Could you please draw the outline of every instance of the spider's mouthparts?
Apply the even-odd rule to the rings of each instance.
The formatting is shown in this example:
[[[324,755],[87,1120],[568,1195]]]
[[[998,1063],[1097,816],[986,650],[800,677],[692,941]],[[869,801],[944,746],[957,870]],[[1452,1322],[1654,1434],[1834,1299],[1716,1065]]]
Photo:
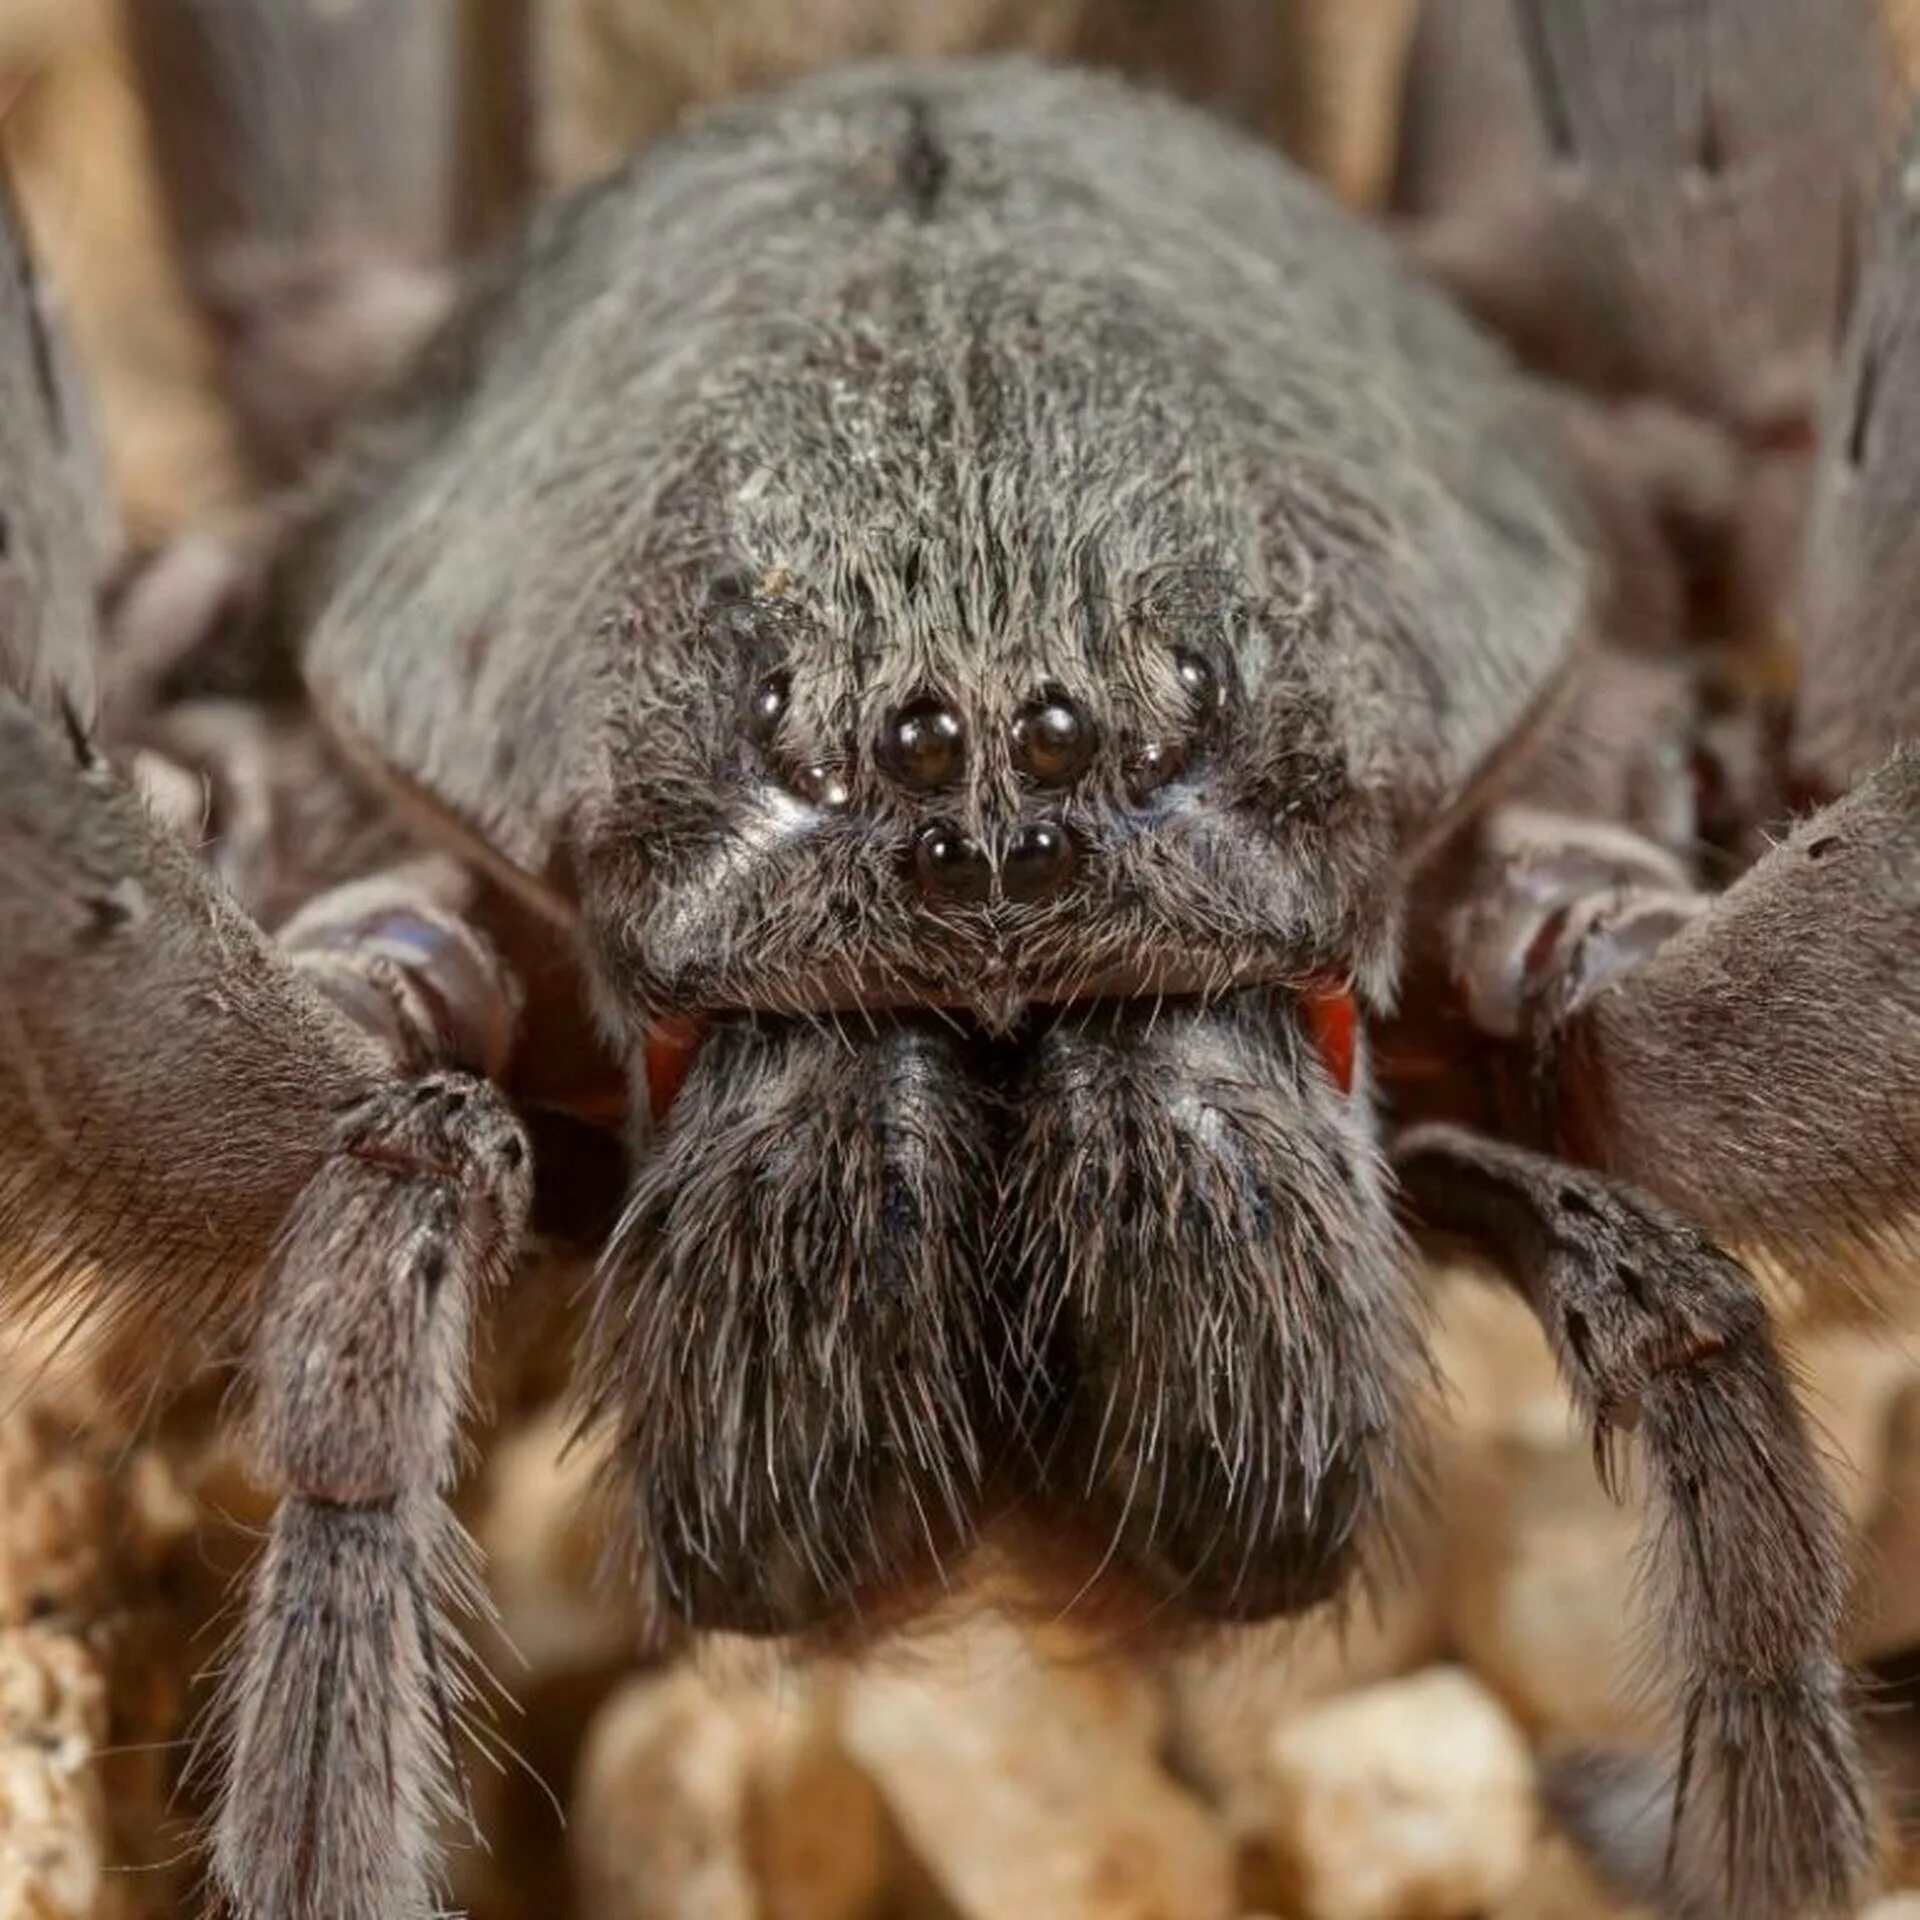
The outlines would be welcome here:
[[[1030,1037],[1035,1029],[1076,1009],[1147,1002],[1176,1004],[1206,997],[1158,990],[1052,996],[1037,995],[1017,982],[984,976],[964,999],[861,1005],[806,1016],[813,1021],[860,1026],[868,1031],[929,1015],[952,1027],[973,1029],[973,1037],[1001,1051]],[[1322,979],[1292,985],[1304,1034],[1325,1073],[1343,1095],[1353,1093],[1363,1021],[1353,988],[1342,981]],[[767,1018],[754,1008],[732,1012],[662,1017],[647,1027],[641,1049],[647,1102],[655,1127],[662,1125],[682,1088],[700,1046],[717,1020]]]
[[[649,1027],[642,1047],[651,1119],[656,1126],[663,1122],[687,1075],[693,1057],[705,1028],[705,1021],[668,1018]]]
[[[989,1038],[1002,1039],[1011,1037],[1022,1024],[1031,1003],[1027,994],[1016,985],[982,982],[967,1000],[965,1010]]]

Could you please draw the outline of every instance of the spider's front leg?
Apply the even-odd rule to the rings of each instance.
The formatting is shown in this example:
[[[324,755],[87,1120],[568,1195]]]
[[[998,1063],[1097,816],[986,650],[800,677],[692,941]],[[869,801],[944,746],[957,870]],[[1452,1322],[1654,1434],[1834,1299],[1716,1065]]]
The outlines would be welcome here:
[[[458,1541],[441,1501],[462,1392],[468,1323],[480,1290],[512,1258],[530,1177],[520,1128],[490,1089],[431,1062],[498,1059],[508,992],[485,952],[434,900],[395,884],[357,889],[296,919],[283,949],[270,942],[94,747],[80,716],[94,640],[87,595],[53,588],[89,572],[55,431],[25,432],[17,414],[0,435],[0,595],[25,608],[0,648],[0,1272],[0,1330],[44,1314],[115,1328],[155,1364],[199,1338],[221,1353],[252,1349],[259,1437],[284,1493],[228,1680],[216,1878],[244,1920],[422,1920],[432,1909],[431,1821],[458,1711],[452,1637],[439,1612]],[[32,370],[46,355],[11,232],[0,235],[0,395],[52,397]]]
[[[1649,1554],[1662,1644],[1674,1652],[1682,1694],[1680,1756],[1669,1866],[1719,1879],[1688,1890],[1752,1920],[1785,1920],[1841,1910],[1868,1860],[1868,1835],[1860,1755],[1848,1717],[1841,1643],[1848,1567],[1840,1515],[1824,1485],[1757,1292],[1743,1269],[1694,1227],[1626,1188],[1544,1157],[1443,1126],[1417,1127],[1396,1142],[1395,1167],[1425,1222],[1491,1246],[1538,1316],[1593,1427],[1602,1473],[1612,1478],[1611,1444],[1618,1428],[1636,1429],[1651,1475],[1655,1507]],[[1718,1833],[1718,1848],[1688,1844],[1704,1832]]]
[[[295,472],[446,312],[456,249],[473,209],[463,202],[462,10],[455,0],[360,0],[352,6],[288,5],[282,0],[140,0],[125,20],[154,148],[154,159],[191,288],[221,344],[229,394],[263,464],[279,475]]]
[[[251,1325],[259,1436],[283,1494],[228,1679],[215,1870],[235,1909],[248,1920],[420,1920],[431,1911],[432,1821],[459,1708],[454,1639],[440,1616],[459,1541],[443,1505],[473,1305],[515,1248],[530,1176],[520,1127],[486,1084],[447,1072],[417,1077],[328,1005],[364,1006],[380,1039],[432,1030],[421,1011],[460,1005],[467,973],[412,984],[388,957],[361,971],[309,921],[314,983],[264,938],[110,772],[0,689],[0,1237],[11,1257],[7,1317],[48,1308],[121,1325],[161,1354],[199,1335],[225,1345]],[[425,909],[385,921],[427,943],[457,939]]]
[[[1018,1267],[1022,1370],[1054,1390],[1052,1442],[1042,1466],[1047,1491],[1062,1519],[1091,1515],[1095,1550],[1179,1612],[1241,1620],[1301,1611],[1347,1587],[1367,1535],[1402,1488],[1407,1401],[1424,1362],[1404,1248],[1393,1222],[1366,1104],[1340,1084],[1350,1061],[1317,1059],[1298,1003],[1288,993],[1246,992],[1211,1003],[1153,1003],[1063,1011],[1038,1041],[1022,1087],[1007,1171],[1003,1254]]]
[[[284,1492],[229,1679],[217,1876],[246,1920],[416,1920],[432,1911],[430,1821],[458,1708],[451,1636],[439,1613],[458,1538],[442,1505],[474,1300],[511,1258],[527,1196],[526,1149],[516,1121],[484,1083],[442,1073],[415,1079],[337,1014],[106,770],[0,689],[0,1236],[10,1255],[9,1317],[43,1306],[145,1332],[145,1350],[164,1352],[197,1334],[223,1344],[258,1323],[253,1345],[260,1435]],[[326,954],[331,998],[351,1000],[338,951]],[[377,1029],[420,1032],[401,1004]]]

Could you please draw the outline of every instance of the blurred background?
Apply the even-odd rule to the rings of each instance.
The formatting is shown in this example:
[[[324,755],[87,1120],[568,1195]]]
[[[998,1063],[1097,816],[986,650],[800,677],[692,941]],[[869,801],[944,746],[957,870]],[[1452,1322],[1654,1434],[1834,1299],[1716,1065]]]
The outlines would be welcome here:
[[[1117,64],[1155,76],[1286,142],[1357,204],[1379,201],[1391,161],[1397,85],[1413,0],[1281,0],[1281,4],[1158,4],[1156,0],[542,0],[435,0],[413,11],[448,19],[461,68],[451,104],[462,175],[451,220],[456,247],[485,242],[530,192],[569,185],[603,170],[701,103],[845,59],[889,51],[928,54],[1006,47]],[[189,310],[152,185],[151,155],[115,0],[0,0],[0,136],[43,256],[63,291],[105,426],[117,485],[134,538],[143,544],[246,492],[250,476],[219,405],[214,343]]]
[[[600,1546],[581,1494],[593,1462],[562,1453],[573,1256],[540,1249],[507,1308],[489,1362],[490,1428],[463,1499],[502,1617],[489,1657],[518,1706],[501,1717],[516,1759],[471,1762],[479,1846],[458,1851],[459,1900],[490,1920],[1623,1920],[1659,1910],[1598,1879],[1569,1833],[1607,1821],[1631,1840],[1663,1727],[1644,1675],[1634,1576],[1637,1500],[1609,1503],[1532,1319],[1498,1289],[1450,1269],[1431,1275],[1442,1371],[1432,1520],[1407,1541],[1405,1579],[1347,1617],[1175,1654],[1118,1650],[1068,1623],[1003,1618],[977,1599],[870,1661],[778,1674],[747,1650],[717,1646],[691,1666],[647,1666],[620,1597],[594,1580]],[[1389,0],[453,0],[412,12],[455,57],[419,97],[422,118],[446,129],[421,257],[433,270],[494,242],[529,198],[597,174],[704,102],[857,54],[1006,48],[1119,65],[1200,100],[1292,152],[1348,204],[1392,224],[1546,369],[1580,378],[1606,408],[1649,393],[1785,471],[1789,514],[1819,406],[1821,372],[1867,201],[1815,168],[1836,219],[1782,196],[1751,301],[1683,273],[1648,295],[1659,323],[1598,337],[1545,265],[1514,294],[1450,214],[1491,204],[1541,166],[1538,128],[1446,79],[1447,24],[1473,7]],[[182,1779],[183,1739],[265,1505],[218,1431],[219,1384],[189,1383],[159,1412],[70,1371],[41,1380],[26,1357],[0,1397],[0,1920],[121,1920],[194,1911],[195,1781]],[[129,553],[244,515],[298,458],[235,370],[258,342],[206,273],[205,234],[166,215],[155,153],[180,166],[192,99],[170,97],[158,147],[134,80],[144,1],[0,0],[0,142],[90,388]],[[1859,1547],[1855,1639],[1886,1784],[1886,1865],[1872,1920],[1920,1920],[1920,1857],[1907,1843],[1920,1637],[1920,1299],[1871,1322],[1799,1299],[1787,1274],[1778,1291]],[[1831,120],[1876,165],[1920,61],[1920,0],[1887,0],[1868,72],[1837,26],[1795,125]],[[1715,617],[1763,623],[1764,583]],[[1766,335],[1752,352],[1726,335],[1737,319]],[[306,0],[343,15],[389,0]],[[1002,1595],[989,1552],[976,1594]]]

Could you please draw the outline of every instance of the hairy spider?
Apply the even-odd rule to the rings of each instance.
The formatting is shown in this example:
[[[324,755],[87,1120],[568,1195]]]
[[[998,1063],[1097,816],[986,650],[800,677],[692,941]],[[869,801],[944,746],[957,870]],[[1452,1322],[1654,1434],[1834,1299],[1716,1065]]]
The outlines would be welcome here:
[[[1597,1439],[1634,1427],[1652,1479],[1651,1565],[1680,1714],[1679,1799],[1722,1830],[1737,1912],[1776,1920],[1839,1904],[1866,1854],[1866,1820],[1841,1664],[1842,1540],[1738,1243],[1824,1283],[1896,1257],[1912,1216],[1920,1119],[1920,658],[1911,642],[1915,231],[1897,192],[1857,300],[1854,228],[1877,146],[1865,7],[1697,4],[1649,51],[1632,0],[1517,9],[1436,4],[1416,68],[1406,196],[1424,257],[1551,369],[1684,402],[1619,408],[1525,376],[1394,252],[1251,139],[1117,81],[1008,61],[859,68],[709,116],[594,188],[544,207],[247,550],[211,576],[163,556],[94,644],[97,558],[72,403],[15,236],[0,296],[0,1226],[15,1317],[69,1305],[176,1340],[187,1328],[245,1351],[256,1447],[283,1490],[227,1683],[215,1878],[249,1920],[426,1915],[458,1699],[459,1535],[446,1506],[473,1322],[510,1271],[536,1189],[576,1234],[593,1224],[567,1173],[613,1132],[628,1162],[581,1362],[657,1623],[803,1637],[894,1620],[958,1565],[991,1512],[1171,1617],[1224,1623],[1299,1612],[1348,1587],[1403,1483],[1424,1335],[1396,1191],[1420,1226],[1492,1247],[1542,1321]],[[225,318],[248,419],[290,467],[438,296],[433,264],[374,244],[405,168],[324,135],[396,104],[415,43],[395,10],[154,3],[136,11],[162,159],[201,296]],[[1728,690],[1686,636],[1755,606],[1799,608],[1799,686],[1779,715]],[[171,760],[209,783],[216,833],[198,848],[133,784]],[[1814,474],[1803,582],[1758,508]],[[328,167],[246,170],[277,139]]]

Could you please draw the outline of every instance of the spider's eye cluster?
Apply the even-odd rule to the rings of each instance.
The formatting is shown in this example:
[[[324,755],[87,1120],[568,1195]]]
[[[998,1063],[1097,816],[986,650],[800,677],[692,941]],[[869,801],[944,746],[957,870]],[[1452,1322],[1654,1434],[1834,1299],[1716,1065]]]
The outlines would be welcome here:
[[[1060,891],[1079,869],[1083,849],[1067,819],[1047,814],[1012,821],[987,844],[945,814],[920,821],[908,849],[905,869],[921,894],[955,904],[982,904],[996,896],[1015,902],[1040,901]],[[873,767],[908,803],[963,787],[972,757],[982,750],[958,699],[931,687],[914,693],[884,715],[872,743]],[[1055,682],[1038,687],[1011,716],[1000,749],[1025,788],[1064,795],[1092,773],[1111,741],[1088,702]],[[1200,653],[1183,648],[1170,659],[1180,710],[1170,724],[1118,743],[1126,792],[1140,804],[1188,773],[1225,706],[1226,686],[1220,671]],[[745,705],[746,734],[787,789],[821,812],[843,813],[852,806],[854,745],[839,754],[815,758],[794,751],[788,727],[793,687],[785,668],[766,672],[749,687]]]

